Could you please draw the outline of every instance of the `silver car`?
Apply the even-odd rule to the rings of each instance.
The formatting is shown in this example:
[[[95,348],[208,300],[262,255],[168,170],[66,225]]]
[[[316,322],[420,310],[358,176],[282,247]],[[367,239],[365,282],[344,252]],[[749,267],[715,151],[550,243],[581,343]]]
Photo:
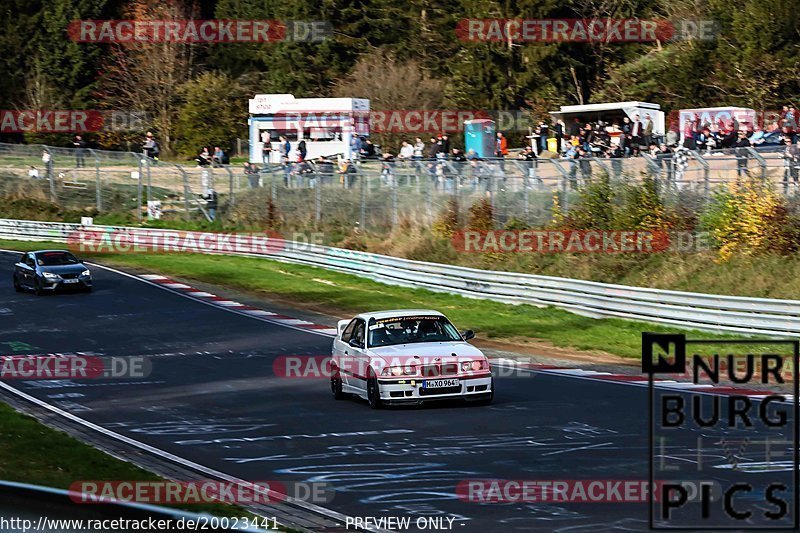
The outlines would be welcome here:
[[[57,290],[78,290],[88,292],[92,291],[92,279],[90,270],[70,252],[62,250],[43,250],[22,254],[15,266],[13,276],[14,289],[18,292],[28,289],[38,295],[55,292]]]

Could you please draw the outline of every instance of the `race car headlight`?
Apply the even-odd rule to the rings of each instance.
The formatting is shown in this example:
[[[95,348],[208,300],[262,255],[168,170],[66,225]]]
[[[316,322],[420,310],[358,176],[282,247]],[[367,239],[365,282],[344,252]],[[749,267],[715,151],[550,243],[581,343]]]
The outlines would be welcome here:
[[[54,279],[59,279],[59,275],[49,272],[43,272],[43,276],[45,279],[56,280]]]
[[[416,375],[416,367],[412,366],[401,367],[399,366],[392,367],[388,367],[383,369],[381,373],[382,376],[392,376],[396,377]]]
[[[90,271],[87,269],[80,273],[80,275],[83,277],[86,277],[91,275]]]
[[[472,363],[468,361],[466,361],[461,363],[461,370],[464,371],[470,371],[472,368]]]
[[[483,369],[488,369],[488,361],[484,360],[480,361],[473,361],[472,364],[472,370],[475,371]]]

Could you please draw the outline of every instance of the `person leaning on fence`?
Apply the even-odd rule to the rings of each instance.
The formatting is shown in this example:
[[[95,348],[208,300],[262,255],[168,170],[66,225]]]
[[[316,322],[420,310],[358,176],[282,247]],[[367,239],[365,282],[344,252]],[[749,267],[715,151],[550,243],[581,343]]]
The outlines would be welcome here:
[[[53,161],[52,156],[48,150],[44,148],[42,155],[42,161],[45,167],[45,178],[52,181],[53,175]]]
[[[737,164],[737,176],[745,176],[749,175],[748,168],[748,164],[750,153],[749,154],[750,141],[746,136],[746,132],[741,129],[738,133],[738,139],[734,146],[735,146],[735,152]]]
[[[86,143],[80,135],[76,135],[73,140],[72,144],[75,149],[76,163],[76,168],[80,168],[85,166],[85,153]]]
[[[260,186],[260,177],[259,168],[254,164],[248,162],[244,162],[244,172],[245,176],[249,182],[250,188],[256,188]]]
[[[143,152],[145,156],[156,161],[158,161],[160,153],[159,146],[152,132],[148,131],[143,145]]]
[[[208,211],[208,216],[211,222],[215,221],[216,212],[218,205],[218,195],[216,191],[212,188],[210,188],[205,195],[201,196],[206,202],[206,207]]]
[[[784,184],[788,185],[790,178],[797,187],[800,179],[800,142],[798,145],[792,144],[790,138],[786,137],[784,140],[785,147],[783,155],[784,159]]]

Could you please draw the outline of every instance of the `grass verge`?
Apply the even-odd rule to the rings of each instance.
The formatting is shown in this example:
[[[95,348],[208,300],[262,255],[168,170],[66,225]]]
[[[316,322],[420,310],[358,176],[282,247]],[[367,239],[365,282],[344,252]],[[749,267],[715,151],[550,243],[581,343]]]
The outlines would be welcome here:
[[[161,478],[132,464],[119,460],[64,433],[45,426],[32,417],[19,413],[4,403],[0,402],[0,479],[64,489],[68,489],[72,483],[82,480],[103,481],[155,481]],[[223,504],[199,504],[180,507],[191,512],[206,512],[219,516],[240,517],[250,514],[238,506]]]

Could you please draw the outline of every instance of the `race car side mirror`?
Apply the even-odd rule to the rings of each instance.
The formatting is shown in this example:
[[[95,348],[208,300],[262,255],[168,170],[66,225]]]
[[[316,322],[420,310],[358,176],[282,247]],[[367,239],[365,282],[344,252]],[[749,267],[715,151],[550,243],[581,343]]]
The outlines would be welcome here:
[[[469,340],[475,337],[475,334],[473,330],[467,330],[461,333],[462,337],[465,341]]]

